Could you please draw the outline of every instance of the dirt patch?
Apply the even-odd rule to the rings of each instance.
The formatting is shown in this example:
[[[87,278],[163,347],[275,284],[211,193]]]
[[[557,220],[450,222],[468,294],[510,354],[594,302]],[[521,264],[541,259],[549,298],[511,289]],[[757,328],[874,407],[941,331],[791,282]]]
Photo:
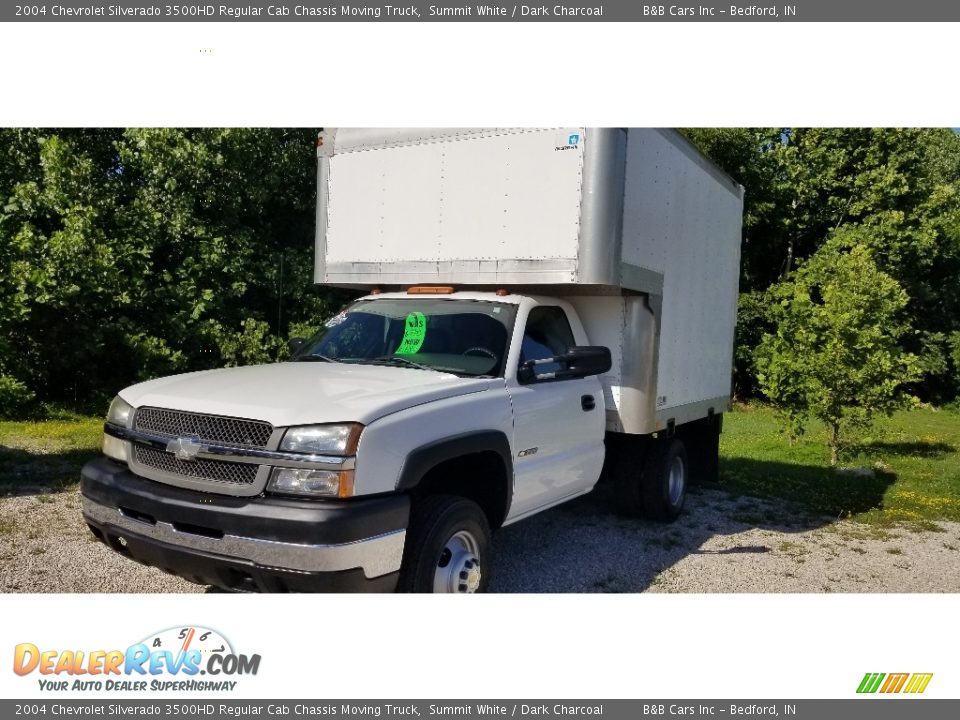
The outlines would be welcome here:
[[[910,526],[882,528],[859,523],[812,516],[792,504],[730,495],[718,489],[698,488],[691,493],[683,515],[674,524],[666,525],[618,517],[603,487],[593,494],[504,529],[495,539],[496,564],[492,590],[503,592],[775,592],[958,592],[960,583],[960,523],[940,522],[929,528]]]

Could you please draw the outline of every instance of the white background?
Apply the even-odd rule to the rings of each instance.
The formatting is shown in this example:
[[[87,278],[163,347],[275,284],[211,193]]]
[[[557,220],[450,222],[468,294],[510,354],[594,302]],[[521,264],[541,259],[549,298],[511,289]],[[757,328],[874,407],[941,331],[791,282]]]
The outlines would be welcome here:
[[[487,24],[19,24],[0,27],[0,124],[7,125],[575,125],[960,125],[956,72],[957,28],[950,24],[677,24]],[[240,652],[263,655],[261,674],[241,684],[240,696],[305,698],[534,697],[851,697],[864,672],[934,672],[927,697],[959,697],[957,595],[575,596],[404,597],[0,595],[0,697],[36,696],[36,676],[18,679],[9,669],[15,643],[31,642],[45,649],[113,649],[172,625],[197,624],[220,629]]]
[[[20,679],[10,671],[14,645],[28,641],[43,650],[123,650],[156,631],[179,625],[201,625],[221,632],[238,653],[262,655],[259,675],[241,680],[234,697],[293,698],[530,698],[852,698],[865,672],[934,672],[924,697],[958,698],[956,595],[624,595],[491,595],[472,598],[393,596],[204,596],[120,595],[4,596],[0,648],[0,697],[48,697],[38,689],[38,672]]]

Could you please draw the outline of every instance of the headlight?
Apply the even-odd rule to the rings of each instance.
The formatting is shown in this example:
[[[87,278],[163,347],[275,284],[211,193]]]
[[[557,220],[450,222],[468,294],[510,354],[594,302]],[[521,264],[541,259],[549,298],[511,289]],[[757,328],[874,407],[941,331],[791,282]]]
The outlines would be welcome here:
[[[129,428],[132,424],[134,409],[131,405],[117,396],[111,403],[107,415],[107,423]],[[129,443],[113,436],[104,433],[102,451],[106,456],[124,463],[128,462],[127,451]]]
[[[107,421],[111,423],[128,429],[132,424],[134,409],[131,405],[118,396],[111,402],[107,416]]]
[[[353,495],[353,470],[321,470],[282,468],[273,468],[267,490],[278,493],[324,497],[334,497],[345,498]]]
[[[287,430],[282,441],[279,449],[283,451],[312,454],[349,455],[355,454],[363,426],[355,423],[293,427]]]

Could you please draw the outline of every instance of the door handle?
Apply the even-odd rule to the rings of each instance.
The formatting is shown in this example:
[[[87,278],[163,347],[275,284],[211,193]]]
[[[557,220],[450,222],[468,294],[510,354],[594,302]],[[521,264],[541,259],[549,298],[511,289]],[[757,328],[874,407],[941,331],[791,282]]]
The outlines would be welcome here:
[[[590,411],[594,409],[596,405],[595,400],[593,395],[581,395],[581,406],[584,411]]]

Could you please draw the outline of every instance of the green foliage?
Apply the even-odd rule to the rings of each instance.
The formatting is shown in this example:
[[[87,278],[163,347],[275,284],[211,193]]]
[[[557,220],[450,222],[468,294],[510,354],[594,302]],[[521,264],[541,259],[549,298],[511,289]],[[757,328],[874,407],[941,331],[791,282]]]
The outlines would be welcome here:
[[[288,331],[289,339],[298,338],[309,339],[319,331],[321,327],[319,322],[306,321],[308,322],[291,322]]]
[[[284,344],[281,339],[271,334],[269,325],[265,322],[250,317],[240,322],[241,329],[239,333],[229,331],[218,324],[212,324],[209,330],[220,350],[222,361],[225,366],[232,366],[274,362],[281,353]]]
[[[769,307],[770,298],[767,291],[752,291],[740,294],[738,307],[734,349],[734,393],[738,398],[754,396],[756,389],[756,349],[765,333],[772,329]]]
[[[0,130],[0,259],[0,371],[22,383],[44,401],[98,409],[120,388],[135,381],[175,372],[277,359],[289,322],[318,324],[340,301],[340,295],[312,286],[315,183],[314,131],[274,129],[163,129],[112,130]]]
[[[0,418],[8,419],[22,417],[32,414],[36,409],[35,394],[22,382],[12,377],[0,374]]]
[[[958,382],[960,382],[960,331],[952,333],[949,337],[948,344],[953,371]]]
[[[919,377],[918,357],[902,349],[899,341],[910,331],[902,317],[909,298],[896,281],[878,268],[871,251],[863,242],[870,232],[862,228],[849,228],[836,232],[829,243],[784,282],[773,288],[770,315],[776,330],[763,336],[756,357],[759,385],[773,403],[788,432],[794,437],[802,433],[806,423],[813,417],[828,426],[832,465],[845,445],[852,430],[866,428],[878,413],[888,414],[905,403],[904,385]]]

